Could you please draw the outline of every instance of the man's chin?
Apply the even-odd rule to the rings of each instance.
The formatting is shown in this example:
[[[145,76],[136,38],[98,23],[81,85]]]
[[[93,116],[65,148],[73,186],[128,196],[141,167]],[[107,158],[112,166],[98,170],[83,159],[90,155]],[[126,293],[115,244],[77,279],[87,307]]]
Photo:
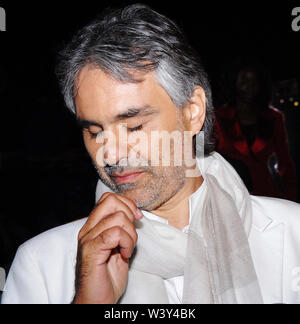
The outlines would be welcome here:
[[[134,191],[135,189],[135,184],[129,183],[127,184],[117,185],[116,184],[115,189],[114,191],[118,193],[123,194]]]
[[[134,201],[137,207],[145,210],[150,211],[153,209],[152,206],[156,199],[150,200],[152,199],[145,199],[145,194],[133,187],[129,188],[128,186],[128,188],[124,188],[124,190],[116,192]]]

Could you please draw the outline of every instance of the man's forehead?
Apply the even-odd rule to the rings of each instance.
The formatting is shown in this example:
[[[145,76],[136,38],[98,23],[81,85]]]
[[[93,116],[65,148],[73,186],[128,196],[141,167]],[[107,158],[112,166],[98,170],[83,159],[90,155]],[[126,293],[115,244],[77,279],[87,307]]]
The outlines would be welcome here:
[[[155,76],[155,72],[151,72],[129,71],[132,77],[132,81],[128,80],[129,81],[122,80],[103,70],[99,67],[94,65],[89,64],[82,68],[75,81],[75,88],[78,92],[81,87],[87,83],[91,82],[98,86],[105,87],[113,87],[132,86],[137,85],[146,81],[151,81],[157,83]]]
[[[154,106],[157,110],[167,102],[170,103],[171,99],[163,88],[158,83],[153,72],[144,73],[138,76],[142,81],[135,83],[124,82],[117,80],[107,73],[98,68],[87,66],[80,73],[76,85],[76,89],[75,99],[77,110],[79,115],[84,115],[88,114],[91,116],[100,113],[109,118],[123,114],[126,114],[129,109],[139,109],[148,110]]]

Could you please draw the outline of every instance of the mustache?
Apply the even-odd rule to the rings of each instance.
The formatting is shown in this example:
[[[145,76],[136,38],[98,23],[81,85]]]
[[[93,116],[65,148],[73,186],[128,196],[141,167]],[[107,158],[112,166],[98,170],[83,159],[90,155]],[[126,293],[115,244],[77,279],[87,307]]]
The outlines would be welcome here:
[[[105,166],[104,169],[105,173],[109,176],[111,177],[112,175],[116,173],[120,173],[121,174],[126,172],[127,173],[143,172],[147,170],[143,169],[132,169],[122,166],[112,165],[114,166]]]
[[[121,174],[127,172],[125,173],[143,172],[148,171],[152,168],[150,167],[143,166],[143,168],[137,166],[133,167],[129,165],[131,164],[127,162],[125,165],[121,165],[125,162],[122,163],[122,160],[121,160],[116,164],[109,165],[108,163],[104,168],[103,167],[105,173],[110,177],[112,177],[114,173],[118,173]]]

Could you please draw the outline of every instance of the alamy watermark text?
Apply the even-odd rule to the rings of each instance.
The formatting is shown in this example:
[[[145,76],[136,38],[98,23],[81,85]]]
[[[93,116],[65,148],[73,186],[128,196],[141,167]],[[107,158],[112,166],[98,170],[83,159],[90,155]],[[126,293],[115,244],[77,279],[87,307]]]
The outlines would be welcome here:
[[[6,13],[4,8],[0,7],[0,31],[6,31]]]
[[[296,32],[300,31],[300,7],[296,7],[294,8],[293,8],[292,12],[292,16],[294,16],[295,17],[292,22],[292,30]]]

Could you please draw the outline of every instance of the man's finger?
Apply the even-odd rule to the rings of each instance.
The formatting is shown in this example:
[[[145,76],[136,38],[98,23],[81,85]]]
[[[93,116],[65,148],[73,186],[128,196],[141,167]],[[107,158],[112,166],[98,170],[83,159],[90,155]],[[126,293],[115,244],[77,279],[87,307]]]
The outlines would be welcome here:
[[[122,211],[119,211],[106,217],[100,222],[93,227],[86,235],[81,238],[81,242],[83,245],[85,241],[86,242],[94,239],[98,236],[103,232],[110,228],[116,227],[116,226],[120,227],[124,230],[130,235],[134,242],[134,244],[136,244],[138,236],[133,222],[129,220],[126,214]]]
[[[99,251],[99,255],[103,254],[104,257],[102,261],[104,264],[110,256],[112,250],[118,247],[123,258],[128,259],[131,257],[133,250],[135,245],[133,240],[129,234],[124,230],[120,227],[116,226],[108,229],[103,232],[94,240],[94,244],[95,248]]]
[[[96,206],[89,216],[87,221],[80,231],[78,237],[79,240],[84,236],[103,219],[106,217],[119,211],[121,211],[125,213],[130,221],[133,222],[135,218],[135,216],[132,211],[127,204],[120,199],[114,195],[107,195],[107,196],[102,202],[102,203]]]
[[[98,205],[104,200],[111,195],[113,195],[117,198],[124,202],[124,203],[128,205],[128,206],[136,216],[137,219],[139,219],[143,217],[143,216],[142,212],[138,209],[134,201],[131,199],[120,194],[111,193],[109,192],[105,192],[98,201],[97,204]]]

